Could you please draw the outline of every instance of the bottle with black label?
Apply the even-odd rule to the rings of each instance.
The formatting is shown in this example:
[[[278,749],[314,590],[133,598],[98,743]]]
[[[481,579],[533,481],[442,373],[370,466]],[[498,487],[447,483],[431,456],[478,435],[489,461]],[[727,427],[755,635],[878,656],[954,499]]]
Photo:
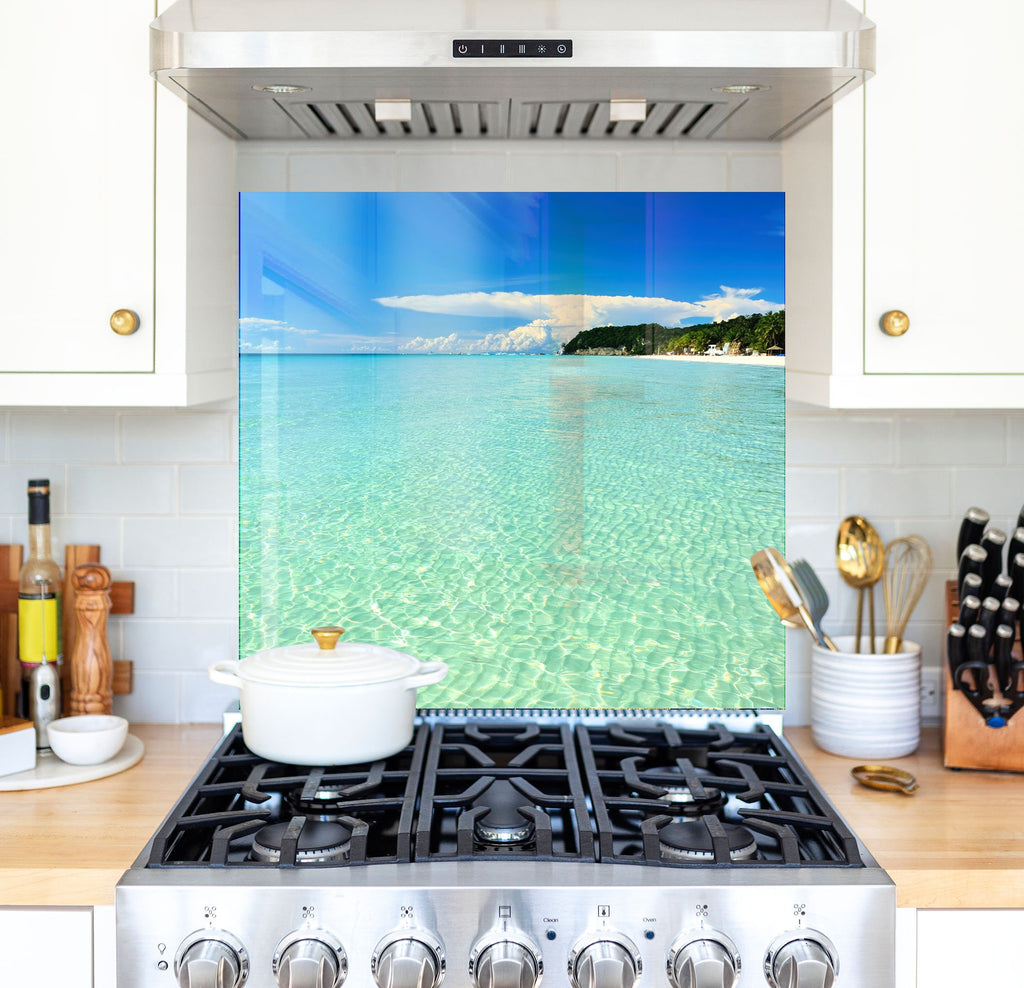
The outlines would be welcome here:
[[[19,656],[23,678],[21,703],[22,715],[31,717],[31,678],[34,668],[44,663],[54,665],[54,672],[61,661],[61,599],[62,583],[60,570],[52,556],[50,526],[50,488],[48,478],[28,481],[29,523],[29,538],[28,555],[19,573],[18,625],[19,633]]]

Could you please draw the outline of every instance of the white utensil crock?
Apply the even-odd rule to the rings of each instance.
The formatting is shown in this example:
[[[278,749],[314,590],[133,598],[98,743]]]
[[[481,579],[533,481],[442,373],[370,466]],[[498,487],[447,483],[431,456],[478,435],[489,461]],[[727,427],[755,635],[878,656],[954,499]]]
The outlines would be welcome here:
[[[208,671],[212,681],[239,688],[244,743],[255,753],[270,760],[303,766],[356,764],[396,754],[410,742],[413,732],[417,688],[442,681],[449,667],[441,661],[423,662],[407,654],[371,644],[351,643],[326,648],[312,643],[267,650],[239,661],[227,660],[213,664]]]

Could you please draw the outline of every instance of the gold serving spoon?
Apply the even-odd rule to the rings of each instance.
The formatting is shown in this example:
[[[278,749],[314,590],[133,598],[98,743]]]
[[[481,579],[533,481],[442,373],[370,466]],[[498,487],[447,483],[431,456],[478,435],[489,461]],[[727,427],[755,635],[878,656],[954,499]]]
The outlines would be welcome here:
[[[800,592],[786,572],[788,565],[783,570],[776,561],[782,556],[775,549],[764,549],[754,554],[750,560],[755,575],[762,590],[781,621],[789,623],[798,620],[810,633],[819,647],[823,644]],[[831,645],[831,650],[835,650],[835,646]]]
[[[867,520],[860,516],[850,516],[842,520],[839,528],[836,545],[836,558],[838,571],[846,583],[859,591],[857,613],[855,652],[859,652],[863,625],[863,608],[864,596],[867,591],[869,606],[869,652],[875,653],[875,627],[873,587],[883,575],[885,554],[884,545],[877,531]]]

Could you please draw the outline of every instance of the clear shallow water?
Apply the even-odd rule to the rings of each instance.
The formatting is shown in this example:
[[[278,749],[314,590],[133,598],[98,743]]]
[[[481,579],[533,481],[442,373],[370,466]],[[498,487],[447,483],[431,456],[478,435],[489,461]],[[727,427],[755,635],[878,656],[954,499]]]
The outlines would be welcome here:
[[[419,692],[423,706],[603,708],[784,706],[784,636],[753,576],[748,557],[759,548],[784,543],[784,373],[783,368],[607,357],[267,356],[240,357],[240,653],[308,639],[309,627],[341,623],[350,639],[395,647],[452,665],[446,681]]]

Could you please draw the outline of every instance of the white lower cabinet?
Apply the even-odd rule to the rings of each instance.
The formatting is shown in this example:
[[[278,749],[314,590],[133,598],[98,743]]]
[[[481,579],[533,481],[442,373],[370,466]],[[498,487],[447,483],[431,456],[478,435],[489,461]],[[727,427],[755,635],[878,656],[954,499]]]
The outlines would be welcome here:
[[[38,988],[94,988],[94,960],[93,908],[88,907],[0,907],[0,984]],[[102,988],[113,988],[114,980],[108,980]]]
[[[1019,988],[1024,985],[1024,965],[1020,960],[1020,945],[1024,929],[1024,910],[1014,909],[983,910],[979,909],[930,909],[917,911],[917,988],[956,988],[973,985],[989,985],[1004,988]]]

